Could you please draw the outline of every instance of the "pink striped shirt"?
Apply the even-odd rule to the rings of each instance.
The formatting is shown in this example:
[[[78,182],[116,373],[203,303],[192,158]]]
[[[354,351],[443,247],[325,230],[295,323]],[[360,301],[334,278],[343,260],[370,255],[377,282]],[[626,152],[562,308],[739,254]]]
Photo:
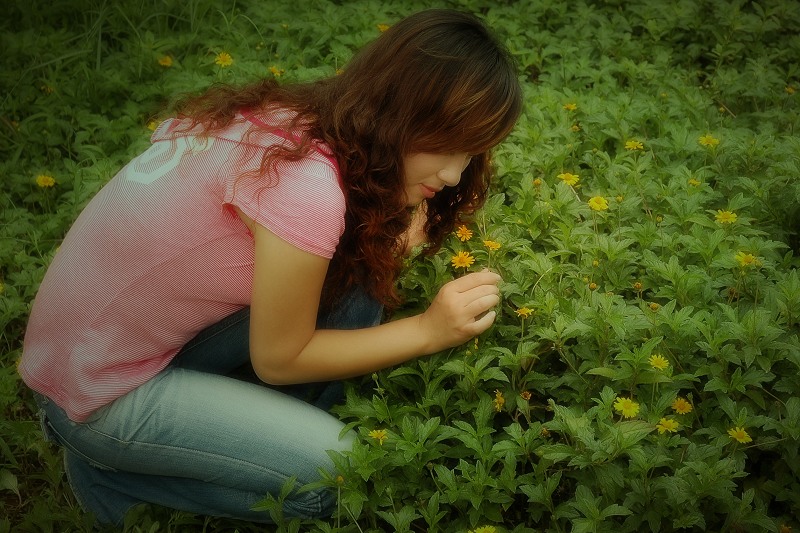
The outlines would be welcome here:
[[[19,371],[27,385],[55,401],[74,421],[85,421],[92,412],[150,379],[165,367],[184,344],[199,331],[250,303],[253,271],[253,244],[250,232],[231,207],[235,207],[299,249],[331,259],[344,228],[345,201],[334,162],[323,145],[298,162],[280,162],[277,181],[246,172],[258,168],[265,147],[286,141],[283,132],[266,128],[269,117],[238,117],[231,126],[205,139],[192,132],[175,132],[180,120],[165,120],[153,134],[150,148],[130,162],[93,198],[70,229],[44,278],[31,310]]]

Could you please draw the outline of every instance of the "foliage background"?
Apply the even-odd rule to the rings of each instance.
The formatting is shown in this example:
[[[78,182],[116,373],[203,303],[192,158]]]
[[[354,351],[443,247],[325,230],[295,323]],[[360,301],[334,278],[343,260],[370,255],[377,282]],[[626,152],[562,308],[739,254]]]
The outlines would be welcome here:
[[[505,275],[498,325],[471,344],[351,382],[347,403],[336,412],[362,436],[351,455],[336,458],[341,472],[324,480],[341,496],[337,514],[327,522],[280,521],[277,531],[643,531],[788,531],[799,526],[800,350],[800,279],[797,272],[800,151],[797,91],[800,87],[800,3],[787,0],[575,1],[262,1],[158,0],[33,2],[7,1],[0,25],[0,173],[3,185],[0,197],[0,457],[0,531],[89,531],[90,518],[81,514],[64,479],[58,451],[41,441],[32,400],[15,373],[30,304],[57,245],[84,204],[125,162],[147,146],[150,128],[178,93],[200,90],[216,81],[241,82],[265,75],[296,82],[335,74],[357,48],[379,35],[379,27],[426,6],[454,7],[479,14],[505,40],[517,60],[526,92],[526,112],[511,137],[495,154],[498,178],[486,209],[466,225],[474,234],[467,242],[454,237],[435,258],[412,264],[401,282],[409,314],[424,306],[442,283],[464,272],[450,265],[451,255],[467,251],[476,259],[470,270],[489,266]],[[133,531],[262,530],[252,525],[146,507],[131,514],[125,529]],[[639,405],[636,415],[625,419],[613,407],[621,397]],[[690,413],[678,414],[671,407],[678,396],[693,405]],[[593,197],[605,197],[609,209],[594,212],[587,203]],[[663,418],[678,423],[677,432],[657,430]],[[738,427],[753,441],[741,443],[728,434]],[[214,63],[221,51],[233,57],[230,67]],[[663,371],[649,364],[654,354],[668,361]],[[557,177],[566,172],[580,177],[572,187]],[[720,210],[737,215],[731,224],[718,221]],[[273,501],[265,499],[264,511],[276,513]],[[485,247],[483,239],[501,244],[496,251]]]

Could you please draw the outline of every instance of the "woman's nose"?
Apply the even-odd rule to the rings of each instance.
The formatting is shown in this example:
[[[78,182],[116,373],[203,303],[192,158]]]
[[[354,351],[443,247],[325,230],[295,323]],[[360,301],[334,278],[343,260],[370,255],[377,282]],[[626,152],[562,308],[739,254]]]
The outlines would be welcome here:
[[[446,164],[437,174],[438,178],[442,180],[447,186],[456,186],[460,181],[462,172],[464,171],[469,163],[471,158],[469,155],[461,154],[455,154],[449,158]]]

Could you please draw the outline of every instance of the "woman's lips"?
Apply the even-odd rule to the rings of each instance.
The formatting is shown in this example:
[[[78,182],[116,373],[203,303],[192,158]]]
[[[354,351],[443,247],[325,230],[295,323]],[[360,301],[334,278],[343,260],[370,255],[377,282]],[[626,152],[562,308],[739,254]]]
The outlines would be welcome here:
[[[433,198],[436,193],[440,191],[434,189],[423,184],[420,184],[423,194],[426,198]]]

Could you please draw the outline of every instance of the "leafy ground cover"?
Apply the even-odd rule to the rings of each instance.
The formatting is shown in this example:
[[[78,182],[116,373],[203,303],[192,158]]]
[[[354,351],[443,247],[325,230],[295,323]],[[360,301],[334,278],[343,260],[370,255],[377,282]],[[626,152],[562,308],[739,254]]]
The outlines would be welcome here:
[[[800,279],[797,268],[800,185],[800,104],[800,3],[793,1],[537,1],[452,0],[435,3],[477,13],[496,29],[517,59],[526,94],[526,111],[510,138],[495,154],[498,178],[486,208],[456,232],[437,256],[412,263],[400,283],[408,301],[400,315],[424,307],[444,281],[486,266],[504,275],[498,322],[490,331],[464,346],[354,381],[337,413],[360,437],[351,453],[335,457],[339,470],[323,481],[339,494],[339,511],[328,521],[283,520],[269,497],[262,507],[279,521],[278,531],[473,531],[477,532],[792,531],[800,514]],[[86,201],[132,156],[146,147],[149,134],[175,95],[220,81],[241,82],[268,75],[292,82],[336,74],[355,50],[405,14],[435,4],[419,0],[335,2],[325,0],[217,3],[206,0],[71,1],[48,4],[11,2],[2,21],[0,85],[0,207],[0,503],[0,531],[84,531],[90,529],[64,479],[58,450],[41,441],[33,403],[14,371],[31,300],[59,241]],[[262,531],[262,526],[143,507],[127,517],[127,531]]]

